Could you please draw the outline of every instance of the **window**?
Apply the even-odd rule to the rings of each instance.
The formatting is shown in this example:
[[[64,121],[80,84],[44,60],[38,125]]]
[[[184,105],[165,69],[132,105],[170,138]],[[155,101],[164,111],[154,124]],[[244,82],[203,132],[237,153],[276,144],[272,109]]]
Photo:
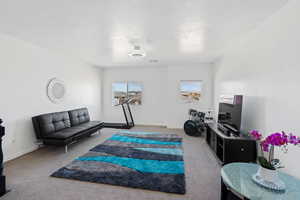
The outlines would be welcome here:
[[[130,98],[130,104],[135,105],[141,105],[142,97],[142,84],[135,82],[128,82],[127,87],[128,87],[128,91],[127,96],[129,100]]]
[[[112,105],[114,106],[124,103],[126,99],[127,95],[127,83],[125,82],[116,82],[112,84],[112,96],[113,94]]]
[[[129,104],[134,105],[141,105],[142,101],[142,84],[137,82],[114,82],[112,85],[112,105],[115,106],[122,104],[128,100]]]
[[[203,83],[202,81],[198,80],[183,80],[185,81],[180,81],[180,94],[182,99],[187,102],[196,102],[200,100],[201,96],[202,89]]]

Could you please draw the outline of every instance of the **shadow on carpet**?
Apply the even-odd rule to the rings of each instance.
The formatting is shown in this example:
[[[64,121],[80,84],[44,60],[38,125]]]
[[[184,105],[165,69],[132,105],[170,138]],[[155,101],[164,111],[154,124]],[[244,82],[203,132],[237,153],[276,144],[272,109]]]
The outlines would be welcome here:
[[[182,145],[182,138],[174,134],[164,134],[148,132],[140,132],[122,131],[108,139],[103,143],[93,148],[86,154],[76,159],[66,166],[58,170],[51,175],[53,177],[72,179],[91,182],[131,187],[171,193],[185,194],[185,182],[184,165]]]

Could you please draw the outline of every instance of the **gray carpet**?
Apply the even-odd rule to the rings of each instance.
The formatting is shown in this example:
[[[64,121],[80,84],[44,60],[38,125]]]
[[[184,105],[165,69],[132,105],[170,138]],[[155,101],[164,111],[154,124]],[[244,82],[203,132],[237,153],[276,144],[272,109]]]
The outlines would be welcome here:
[[[145,127],[137,127],[132,130],[145,131],[149,131],[167,133],[175,133],[183,137],[183,144],[185,165],[186,181],[186,195],[180,195],[163,193],[139,189],[134,189],[117,186],[61,179],[52,178],[48,176],[59,168],[68,164],[75,158],[81,155],[114,134],[117,131],[112,129],[103,129],[101,135],[96,135],[73,145],[70,148],[69,153],[65,154],[63,148],[46,147],[10,162],[5,164],[5,173],[7,176],[7,182],[8,186],[12,191],[0,199],[9,200],[55,200],[59,199],[66,200],[88,200],[92,199],[99,200],[153,200],[211,200],[218,200],[220,197],[220,167],[216,162],[214,157],[202,138],[195,138],[184,135],[182,130],[172,130],[163,128]]]

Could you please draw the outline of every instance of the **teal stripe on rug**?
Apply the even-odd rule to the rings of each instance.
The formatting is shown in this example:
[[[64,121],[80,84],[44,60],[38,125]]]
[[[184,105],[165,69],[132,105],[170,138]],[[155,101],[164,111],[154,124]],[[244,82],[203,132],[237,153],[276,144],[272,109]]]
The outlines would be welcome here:
[[[166,145],[179,145],[182,143],[180,142],[167,142],[155,140],[149,139],[136,138],[132,137],[118,135],[114,135],[108,140],[111,140],[123,142],[134,143],[145,144],[149,144]]]
[[[135,149],[144,151],[158,153],[162,154],[175,155],[183,155],[183,153],[181,149],[165,148],[135,148]]]
[[[118,165],[136,170],[142,172],[151,173],[172,174],[183,174],[184,172],[184,165],[183,161],[168,161],[148,160],[138,159],[121,157],[109,156],[99,156],[95,157],[80,157],[75,160],[84,161],[94,161],[110,163]]]

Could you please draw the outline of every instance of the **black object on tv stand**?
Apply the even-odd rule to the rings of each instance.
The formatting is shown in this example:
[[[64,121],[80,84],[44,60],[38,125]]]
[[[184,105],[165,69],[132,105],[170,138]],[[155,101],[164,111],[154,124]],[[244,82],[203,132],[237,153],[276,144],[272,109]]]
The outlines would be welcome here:
[[[228,163],[237,162],[256,162],[257,157],[257,153],[256,142],[250,138],[241,136],[228,136],[218,129],[217,123],[207,123],[207,130],[206,134],[205,139],[208,145],[215,154],[217,159],[222,166]]]

